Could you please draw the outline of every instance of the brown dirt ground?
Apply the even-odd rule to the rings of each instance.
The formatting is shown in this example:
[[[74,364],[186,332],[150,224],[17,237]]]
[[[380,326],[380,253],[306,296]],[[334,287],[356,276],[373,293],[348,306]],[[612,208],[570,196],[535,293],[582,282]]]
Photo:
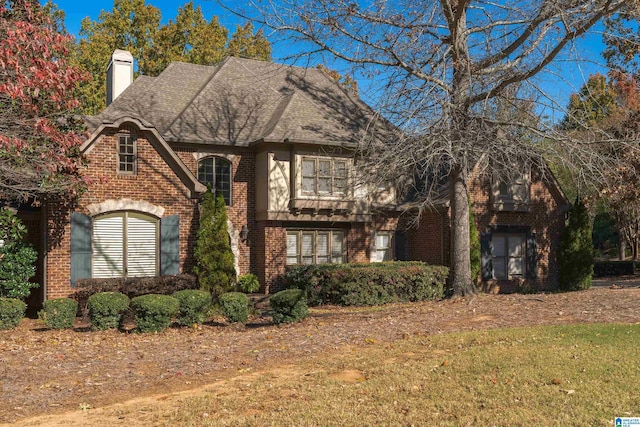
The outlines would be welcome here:
[[[521,295],[478,295],[474,297],[412,304],[396,304],[373,308],[349,308],[327,307],[311,310],[309,318],[297,324],[274,326],[268,317],[253,317],[245,328],[225,324],[220,320],[193,328],[173,328],[160,334],[137,334],[112,331],[90,332],[86,323],[78,323],[73,331],[46,330],[38,320],[24,319],[16,330],[0,331],[0,423],[10,423],[39,415],[62,413],[87,407],[96,408],[141,397],[191,390],[259,370],[274,369],[288,361],[339,351],[348,347],[399,340],[411,335],[439,334],[454,331],[550,324],[598,322],[640,323],[640,279],[633,277],[596,280],[593,289],[572,293]]]

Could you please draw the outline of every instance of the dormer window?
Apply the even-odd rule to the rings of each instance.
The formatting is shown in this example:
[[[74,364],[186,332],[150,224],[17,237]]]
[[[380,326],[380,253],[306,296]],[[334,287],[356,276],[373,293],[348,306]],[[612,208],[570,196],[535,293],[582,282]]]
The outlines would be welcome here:
[[[123,174],[136,174],[136,160],[137,154],[136,139],[130,134],[118,135],[118,173]]]
[[[346,194],[347,188],[347,160],[304,156],[302,159],[302,190],[304,194],[311,195],[342,195]]]
[[[492,185],[493,201],[493,207],[497,210],[527,210],[530,199],[530,181],[527,173],[527,175],[510,180],[506,179],[495,180]]]

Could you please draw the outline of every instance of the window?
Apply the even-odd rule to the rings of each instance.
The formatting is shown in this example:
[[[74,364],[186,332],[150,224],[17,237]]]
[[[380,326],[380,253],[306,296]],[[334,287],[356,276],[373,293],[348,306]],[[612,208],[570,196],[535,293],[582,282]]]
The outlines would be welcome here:
[[[492,255],[493,275],[495,279],[525,278],[526,260],[526,236],[522,233],[493,233],[492,238],[493,251]]]
[[[222,194],[223,197],[227,206],[231,206],[231,163],[225,159],[213,157],[209,157],[201,160],[198,164],[198,180],[202,183],[208,186],[218,194]]]
[[[498,204],[523,204],[529,201],[529,178],[524,176],[511,181],[502,179],[498,181],[494,182],[493,195],[494,193],[494,202]]]
[[[128,211],[107,214],[94,218],[93,226],[92,277],[96,278],[153,276],[157,274],[158,256],[158,221],[153,217],[135,212]]]
[[[392,237],[390,233],[376,233],[375,238],[375,248],[374,255],[372,259],[372,262],[392,261]]]
[[[122,174],[136,174],[136,139],[130,135],[119,135],[118,140],[118,172]]]
[[[338,159],[307,157],[302,157],[302,190],[304,194],[325,195],[346,194],[348,172],[347,171],[347,161]]]
[[[344,232],[333,230],[298,230],[298,231],[287,231],[287,264],[311,264],[334,263],[341,263],[345,262],[346,255],[345,251]]]

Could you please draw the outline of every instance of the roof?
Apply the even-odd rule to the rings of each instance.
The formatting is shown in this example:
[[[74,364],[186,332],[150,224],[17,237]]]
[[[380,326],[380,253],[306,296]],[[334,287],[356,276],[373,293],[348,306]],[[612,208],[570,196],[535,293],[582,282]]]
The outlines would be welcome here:
[[[124,116],[136,118],[146,125],[155,128],[166,141],[223,145],[246,146],[262,141],[334,144],[356,144],[367,135],[371,135],[372,123],[378,136],[390,135],[394,130],[385,120],[377,120],[373,111],[356,96],[345,91],[323,71],[254,60],[230,57],[214,67],[177,62],[171,64],[157,77],[142,76],[137,78],[116,100],[98,115],[86,119],[92,132],[102,124],[114,122]]]

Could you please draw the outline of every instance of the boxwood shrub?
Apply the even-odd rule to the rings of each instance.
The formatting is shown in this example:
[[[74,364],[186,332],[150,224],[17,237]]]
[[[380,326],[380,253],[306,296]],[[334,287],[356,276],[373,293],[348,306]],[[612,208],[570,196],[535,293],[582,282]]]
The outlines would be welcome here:
[[[169,295],[149,294],[133,298],[130,305],[133,312],[138,332],[159,332],[165,330],[170,326],[172,318],[178,314],[180,305],[179,300]]]
[[[303,289],[306,293],[308,303],[312,306],[329,304],[340,305],[378,305],[393,302],[406,302],[430,300],[437,300],[443,298],[448,271],[448,267],[427,265],[421,262],[411,261],[409,262],[361,263],[343,264],[297,265],[288,267],[285,273],[285,287]]]
[[[104,330],[114,328],[121,326],[123,315],[129,307],[130,299],[125,295],[118,292],[102,292],[89,296],[87,304],[91,326],[95,330]]]
[[[307,301],[304,290],[299,289],[288,289],[279,292],[270,297],[270,303],[272,311],[272,318],[274,323],[277,324],[289,322],[296,322],[305,318],[308,314]]]
[[[245,293],[253,293],[257,292],[260,288],[260,284],[258,279],[256,275],[249,273],[240,276],[238,282],[238,286],[241,291]]]
[[[0,330],[12,329],[16,327],[24,316],[26,309],[26,304],[21,300],[14,298],[8,298],[0,297]]]
[[[186,290],[177,291],[173,295],[179,302],[179,312],[178,314],[177,323],[182,326],[190,326],[203,323],[206,319],[207,314],[210,308],[211,308],[212,298],[210,293],[202,290],[186,289]]]
[[[219,298],[220,307],[224,315],[229,322],[234,323],[238,322],[241,323],[245,323],[248,319],[248,298],[245,293],[235,292],[229,292],[221,295]]]
[[[45,324],[48,328],[55,329],[69,329],[73,327],[78,307],[77,301],[69,298],[58,298],[45,301],[43,305],[43,309],[38,312],[38,316]]]
[[[147,277],[111,278],[95,278],[81,279],[77,281],[78,290],[71,297],[78,302],[81,309],[84,310],[88,299],[92,294],[103,292],[119,292],[124,294],[131,298],[148,294],[160,294],[171,295],[178,291],[186,289],[199,289],[196,276],[189,274],[182,274],[180,275],[174,275]]]

